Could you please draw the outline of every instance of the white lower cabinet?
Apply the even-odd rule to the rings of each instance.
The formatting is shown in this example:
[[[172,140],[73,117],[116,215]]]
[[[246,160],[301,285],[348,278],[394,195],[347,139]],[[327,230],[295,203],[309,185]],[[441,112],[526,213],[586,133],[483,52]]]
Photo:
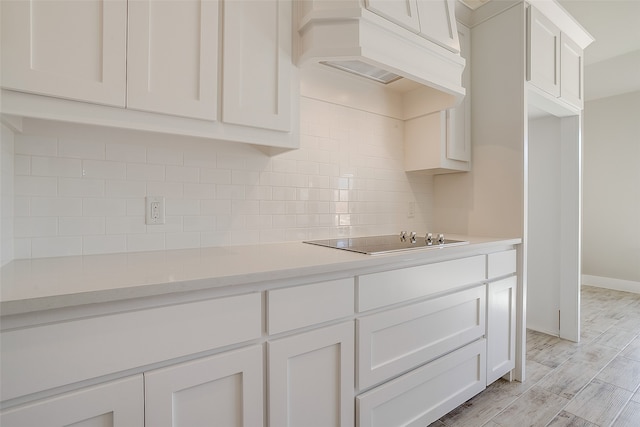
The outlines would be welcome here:
[[[152,371],[145,373],[145,425],[156,427],[195,426],[216,425],[228,427],[247,427],[262,426],[264,418],[263,403],[263,355],[262,346],[256,345],[243,349],[224,353]]]
[[[485,286],[481,285],[473,288],[395,309],[360,318],[357,322],[358,328],[358,389],[362,390],[412,369],[484,336],[485,330],[485,303],[486,293]]]
[[[516,320],[516,299],[517,279],[515,275],[488,284],[487,313],[487,385],[492,383],[515,368],[515,342]]]
[[[343,323],[268,342],[269,398],[269,425],[273,427],[345,427],[353,425],[354,415],[354,324],[352,320]]]
[[[361,395],[356,398],[357,416],[357,427],[377,427],[410,426],[425,427],[484,389],[486,385],[485,356],[486,352],[486,341],[481,339],[410,372]]]
[[[61,427],[65,426],[82,427],[144,427],[143,375],[136,375],[131,377],[86,388],[4,411],[0,415],[0,426],[5,427],[29,427],[40,426]]]

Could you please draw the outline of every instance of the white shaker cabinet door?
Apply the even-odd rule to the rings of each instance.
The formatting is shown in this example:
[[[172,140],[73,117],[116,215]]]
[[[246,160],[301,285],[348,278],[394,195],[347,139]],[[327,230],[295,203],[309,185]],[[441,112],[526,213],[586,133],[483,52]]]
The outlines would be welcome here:
[[[1,5],[1,33],[2,87],[19,91],[108,105],[125,107],[126,66],[126,42],[127,0],[86,0],[82,1],[68,0],[2,0]]]
[[[129,23],[127,65],[127,107],[131,109],[209,120],[217,120],[218,55],[219,10],[219,2],[215,0],[185,0],[177,1],[155,0],[130,0],[128,4],[129,16]]]
[[[560,96],[560,29],[535,8],[529,7],[528,23],[529,27],[528,42],[528,56],[527,79],[537,87],[556,97]]]
[[[193,426],[258,427],[263,425],[264,414],[263,407],[263,354],[261,346],[254,346],[243,349],[220,354],[145,373],[145,426],[164,427]]]
[[[287,132],[291,130],[292,58],[292,2],[281,0],[226,0],[224,6],[223,65],[223,78],[222,95],[223,101],[222,120],[226,123]]]
[[[561,72],[561,77],[560,98],[582,110],[584,106],[583,89],[583,50],[566,35],[562,32],[560,40]]]
[[[128,378],[122,379],[64,394],[13,409],[6,410],[0,413],[0,425],[4,427],[29,427],[40,426],[61,427],[65,426],[82,427],[144,427],[144,395],[142,374]]]
[[[270,342],[268,347],[269,381],[269,425],[281,427],[344,427],[353,426],[354,414],[354,325],[352,321],[312,331]]]
[[[517,279],[515,275],[488,284],[487,317],[487,385],[492,383],[510,371],[515,367],[515,340],[516,318],[516,299]]]

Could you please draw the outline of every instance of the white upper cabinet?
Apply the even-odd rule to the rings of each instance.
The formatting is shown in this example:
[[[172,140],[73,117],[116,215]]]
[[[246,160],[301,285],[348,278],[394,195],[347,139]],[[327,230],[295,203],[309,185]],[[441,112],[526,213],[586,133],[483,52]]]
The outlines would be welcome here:
[[[561,70],[561,82],[560,97],[573,105],[578,106],[581,110],[584,106],[583,87],[583,50],[573,41],[562,32],[560,42]]]
[[[548,18],[531,5],[528,9],[528,44],[527,81],[552,96],[558,98],[575,107],[582,109],[584,104],[583,95],[583,49],[576,43]]]
[[[560,29],[555,25],[546,17],[536,9],[531,7],[529,10],[529,21],[528,56],[527,79],[536,86],[548,93],[556,97],[560,95],[560,52],[559,48],[560,38]]]
[[[291,106],[292,5],[291,1],[275,0],[226,0],[224,9],[223,76],[223,122],[281,131],[291,131]]]
[[[25,0],[21,1],[2,1],[1,37],[2,87],[32,93],[114,106],[125,107],[126,67],[126,40],[127,0],[48,1],[42,0]]]
[[[127,108],[211,120],[217,120],[218,45],[219,19],[219,3],[213,0],[192,0],[174,1],[152,0],[131,0],[128,4],[127,99]]]
[[[367,9],[377,14],[454,52],[460,51],[454,11],[455,3],[449,0],[366,0]]]

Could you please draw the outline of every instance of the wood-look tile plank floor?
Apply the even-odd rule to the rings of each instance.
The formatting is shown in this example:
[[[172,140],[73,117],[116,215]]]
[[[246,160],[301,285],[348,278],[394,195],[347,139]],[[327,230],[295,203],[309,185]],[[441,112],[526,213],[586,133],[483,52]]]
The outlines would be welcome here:
[[[575,343],[530,330],[527,334],[526,382],[522,383],[498,380],[481,393],[430,425],[429,427],[525,427],[529,426],[570,427],[640,427],[640,294],[628,293],[583,285],[581,293],[581,343]]]

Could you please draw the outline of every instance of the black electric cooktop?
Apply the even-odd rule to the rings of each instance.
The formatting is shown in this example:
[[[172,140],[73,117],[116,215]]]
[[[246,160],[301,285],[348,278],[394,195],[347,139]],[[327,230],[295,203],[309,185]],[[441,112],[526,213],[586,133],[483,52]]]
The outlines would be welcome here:
[[[398,235],[380,235],[382,236],[359,237],[351,237],[306,241],[304,243],[312,244],[331,248],[344,250],[371,255],[419,249],[440,248],[456,245],[468,244],[468,241],[445,239],[440,243],[435,237],[430,244],[424,236],[416,236],[414,239],[408,236],[403,239]]]

